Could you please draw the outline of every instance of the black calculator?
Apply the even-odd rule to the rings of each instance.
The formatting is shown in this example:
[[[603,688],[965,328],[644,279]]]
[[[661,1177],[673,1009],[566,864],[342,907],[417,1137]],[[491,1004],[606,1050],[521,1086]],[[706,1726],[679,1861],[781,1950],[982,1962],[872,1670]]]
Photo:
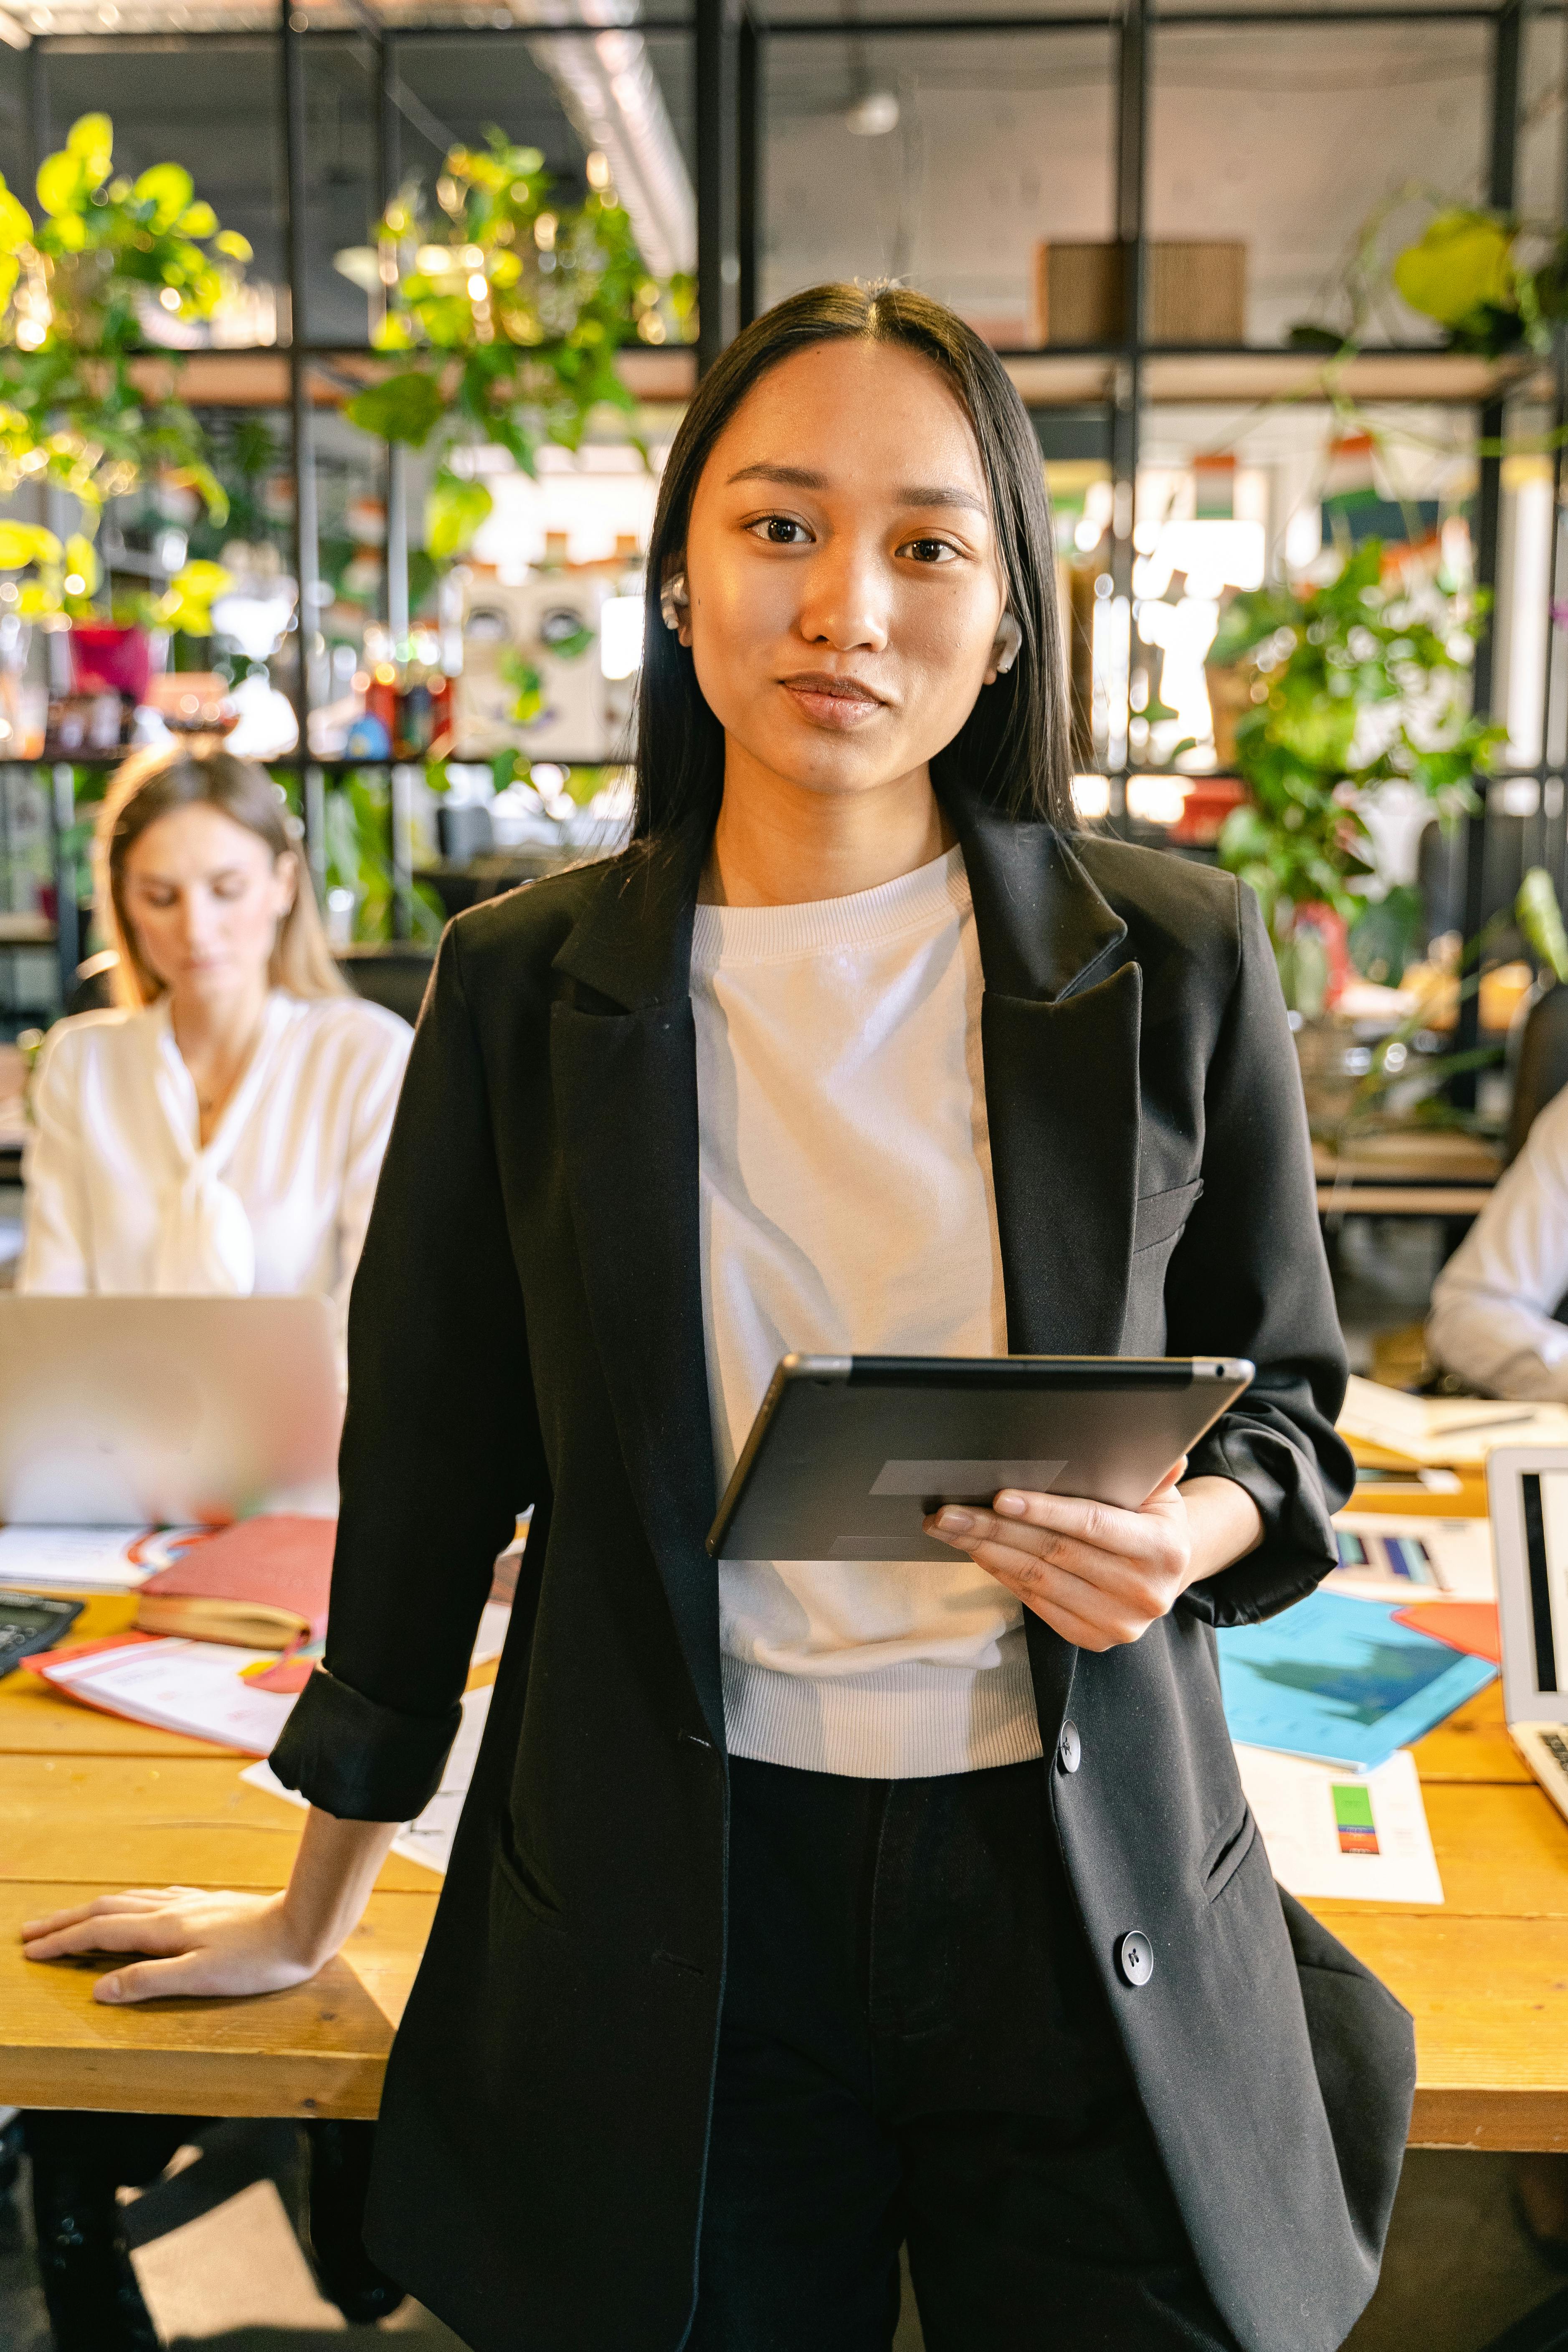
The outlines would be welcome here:
[[[51,1649],[67,1635],[82,1610],[83,1602],[41,1594],[18,1591],[0,1594],[0,1675],[9,1675],[26,1656]]]

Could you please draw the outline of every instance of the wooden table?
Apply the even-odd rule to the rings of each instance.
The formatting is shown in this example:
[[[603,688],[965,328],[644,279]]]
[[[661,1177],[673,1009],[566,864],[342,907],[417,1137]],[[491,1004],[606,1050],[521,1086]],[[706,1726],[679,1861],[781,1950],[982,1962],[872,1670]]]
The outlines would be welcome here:
[[[251,2001],[174,2000],[122,2011],[93,2004],[89,1987],[107,1964],[27,1964],[15,1937],[22,1919],[123,1885],[172,1883],[277,1887],[285,1881],[303,1818],[298,1810],[241,1783],[234,1753],[91,1713],[20,1673],[0,1685],[0,2099],[14,2104],[218,2115],[374,2116],[385,2059],[434,1914],[435,1880],[416,1864],[389,1859],[364,1921],[338,1959],[308,1985]],[[1419,2080],[1411,2138],[1418,2146],[1568,2149],[1568,1825],[1531,1778],[1508,1740],[1495,1683],[1415,1748],[1447,1902],[1442,1908],[1315,1903],[1312,1909],[1395,1990],[1417,2018]],[[97,1601],[79,1625],[84,1637],[126,1622],[130,1604]],[[1387,1497],[1386,1508],[1449,1513],[1476,1502],[1464,1496]],[[1363,1489],[1358,1508],[1382,1500]]]
[[[1319,1213],[1472,1217],[1483,1211],[1501,1169],[1501,1153],[1481,1139],[1457,1131],[1397,1129],[1355,1137],[1338,1150],[1321,1140],[1312,1145]]]

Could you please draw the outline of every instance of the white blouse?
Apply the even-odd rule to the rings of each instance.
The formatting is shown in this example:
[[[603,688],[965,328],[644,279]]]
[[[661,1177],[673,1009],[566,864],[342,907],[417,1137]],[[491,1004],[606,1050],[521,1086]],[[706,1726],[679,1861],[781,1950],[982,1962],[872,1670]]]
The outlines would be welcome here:
[[[207,1145],[201,1146],[195,1086],[176,1045],[166,997],[140,1012],[93,1012],[60,1022],[48,1033],[33,1088],[34,1130],[26,1154],[26,1231],[17,1287],[45,1293],[325,1294],[346,1308],[413,1034],[399,1017],[358,997],[304,1000],[273,990],[255,1051]]]

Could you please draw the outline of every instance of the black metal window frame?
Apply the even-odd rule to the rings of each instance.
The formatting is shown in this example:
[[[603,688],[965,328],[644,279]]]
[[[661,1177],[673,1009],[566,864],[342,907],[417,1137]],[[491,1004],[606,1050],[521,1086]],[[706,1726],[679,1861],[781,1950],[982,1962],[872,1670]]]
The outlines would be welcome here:
[[[700,338],[696,362],[704,371],[758,309],[765,178],[763,173],[767,46],[851,33],[881,40],[1110,34],[1115,44],[1114,236],[1125,251],[1124,340],[1098,353],[1110,362],[1108,409],[1114,593],[1130,597],[1133,562],[1133,494],[1145,404],[1148,120],[1158,36],[1165,29],[1484,24],[1491,28],[1488,199],[1500,209],[1514,200],[1521,107],[1521,61],[1525,16],[1561,18],[1563,0],[1368,9],[1152,7],[1144,0],[1100,15],[999,15],[961,18],[837,16],[768,22],[740,0],[696,0],[690,14],[651,15],[635,21],[643,33],[686,34],[692,39]],[[443,24],[386,26],[367,0],[346,0],[351,25],[310,26],[291,0],[280,0],[281,176],[290,338],[288,348],[300,653],[296,698],[301,749],[279,765],[300,769],[307,850],[319,884],[324,863],[324,776],[331,764],[310,759],[308,630],[319,576],[310,374],[342,345],[311,344],[304,275],[306,46],[357,31],[374,44],[377,199],[384,204],[398,183],[401,114],[397,51],[405,40],[495,42],[540,37],[539,23],[473,27]],[[1477,500],[1477,580],[1496,591],[1504,404],[1489,400],[1478,417],[1484,453]],[[68,996],[79,951],[73,898],[59,849],[73,814],[69,768],[56,768],[49,802],[57,845],[61,992]],[[406,627],[406,503],[400,452],[388,464],[387,619]],[[1560,332],[1553,355],[1553,592],[1568,584],[1561,515],[1563,443],[1568,426],[1568,341]],[[47,61],[52,49],[81,50],[80,37],[36,35],[28,51],[28,129],[36,165],[50,143]],[[1467,824],[1465,917],[1467,936],[1479,931],[1483,899],[1488,779],[1477,779],[1481,813]],[[1543,853],[1568,877],[1568,796],[1546,756],[1558,717],[1548,663],[1542,761],[1529,774],[1559,782],[1556,839]],[[402,828],[393,824],[395,936],[407,936],[411,877],[403,869]],[[161,48],[246,41],[257,32],[189,32],[155,37]],[[1483,638],[1476,667],[1476,700],[1486,710],[1494,692],[1493,643]],[[1110,776],[1112,825],[1125,821],[1127,769]],[[1460,1010],[1460,1048],[1476,1041],[1477,1006],[1473,997]],[[601,27],[550,24],[552,39],[594,38]],[[105,34],[104,53],[150,36]],[[1568,218],[1568,141],[1562,168],[1563,209]]]

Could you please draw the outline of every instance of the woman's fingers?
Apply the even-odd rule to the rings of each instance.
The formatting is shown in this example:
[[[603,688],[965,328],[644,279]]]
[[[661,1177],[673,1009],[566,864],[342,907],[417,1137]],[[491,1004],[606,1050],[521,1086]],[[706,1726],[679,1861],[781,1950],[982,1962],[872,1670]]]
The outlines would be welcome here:
[[[96,1906],[91,1912],[63,1927],[24,1937],[25,1957],[37,1961],[86,1953],[137,1950],[163,1955],[187,1948],[192,1938],[179,1913],[139,1908],[123,1911],[99,1911]]]
[[[23,1923],[20,1931],[23,1940],[31,1940],[89,1918],[119,1913],[163,1908],[175,1890],[136,1890],[96,1898],[92,1902],[65,1909]]]
[[[1094,1638],[1071,1635],[1082,1646],[1097,1649],[1137,1640],[1170,1603],[1152,1580],[1126,1575],[1113,1581],[1075,1574],[1070,1568],[986,1542],[974,1548],[970,1556],[1026,1605],[1064,1632],[1063,1619],[1069,1617]]]
[[[129,2005],[150,1999],[179,1996],[194,1997],[222,1989],[212,1981],[212,1955],[204,1948],[182,1954],[132,1963],[98,1980],[93,1987],[93,1999],[107,2005]]]

